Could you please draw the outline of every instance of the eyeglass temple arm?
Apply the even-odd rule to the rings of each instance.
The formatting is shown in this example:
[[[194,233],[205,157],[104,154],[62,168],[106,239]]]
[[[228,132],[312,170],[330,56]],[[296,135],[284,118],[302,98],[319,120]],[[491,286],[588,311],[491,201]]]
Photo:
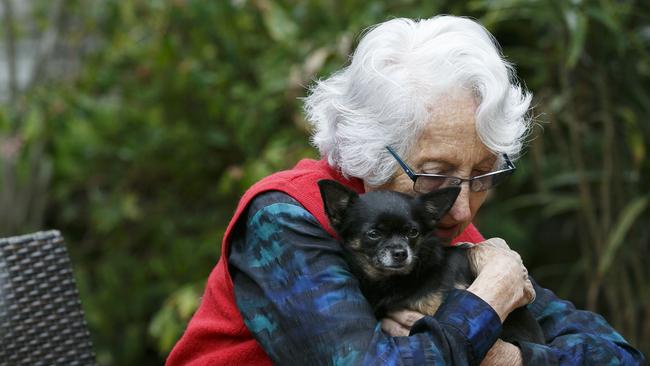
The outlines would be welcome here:
[[[507,155],[508,154],[503,153],[503,156],[508,167],[514,169],[516,168],[514,164],[511,161]]]
[[[388,146],[386,146],[386,148],[397,161],[399,164],[407,174],[411,180],[415,181],[417,178],[416,174],[410,169],[408,165],[403,161],[402,160],[392,148]]]

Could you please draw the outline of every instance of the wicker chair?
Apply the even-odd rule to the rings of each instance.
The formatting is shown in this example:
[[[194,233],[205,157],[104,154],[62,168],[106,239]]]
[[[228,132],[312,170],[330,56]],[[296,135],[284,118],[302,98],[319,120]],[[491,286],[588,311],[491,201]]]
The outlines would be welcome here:
[[[96,361],[67,252],[62,237],[58,231],[48,231],[27,235],[0,239],[0,366],[27,365],[95,365]]]

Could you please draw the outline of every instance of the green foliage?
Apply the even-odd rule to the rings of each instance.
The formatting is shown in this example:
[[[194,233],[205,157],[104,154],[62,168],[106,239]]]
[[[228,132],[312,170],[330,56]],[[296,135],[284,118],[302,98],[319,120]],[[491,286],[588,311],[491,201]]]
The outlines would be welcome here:
[[[344,65],[360,32],[366,27],[395,16],[424,17],[444,13],[475,16],[492,31],[536,98],[534,115],[540,123],[512,181],[495,192],[477,218],[487,236],[502,236],[521,253],[538,281],[577,303],[602,313],[636,346],[650,339],[650,275],[647,264],[650,231],[640,223],[647,222],[650,162],[647,158],[650,128],[644,117],[650,114],[649,6],[640,1],[549,1],[519,0],[479,1],[328,1],[248,0],[218,1],[179,0],[118,1],[95,2],[67,1],[63,17],[76,27],[63,27],[60,32],[79,54],[80,68],[69,77],[48,77],[22,93],[15,102],[0,106],[1,192],[0,229],[4,235],[48,227],[60,229],[67,238],[98,357],[101,365],[161,364],[197,305],[205,280],[219,256],[219,240],[242,192],[259,178],[317,154],[308,146],[308,129],[300,110],[306,86]],[[33,17],[38,29],[48,29],[48,7],[38,2]]]
[[[152,320],[149,327],[149,332],[150,336],[158,340],[158,349],[166,351],[171,349],[182,333],[188,320],[196,310],[198,305],[197,300],[201,294],[202,286],[187,285],[175,291],[171,294]]]
[[[641,223],[648,221],[647,196],[650,186],[650,163],[644,154],[650,138],[650,130],[643,117],[650,111],[649,37],[648,5],[632,1],[565,2],[499,1],[476,3],[475,9],[485,11],[484,21],[504,47],[504,51],[518,66],[520,76],[536,94],[536,112],[542,128],[533,137],[528,154],[521,162],[526,169],[481,212],[482,217],[490,216],[507,217],[508,225],[493,219],[481,228],[500,233],[526,254],[527,263],[538,280],[583,307],[603,313],[632,343],[642,346],[650,336],[647,262],[643,261],[649,250],[650,229]],[[519,236],[509,236],[508,227],[515,227],[522,232]]]

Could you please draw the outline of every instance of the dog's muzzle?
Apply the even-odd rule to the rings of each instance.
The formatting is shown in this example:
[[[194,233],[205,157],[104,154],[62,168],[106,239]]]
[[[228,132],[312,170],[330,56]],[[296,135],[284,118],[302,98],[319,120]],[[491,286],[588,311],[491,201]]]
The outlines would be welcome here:
[[[376,258],[376,263],[379,267],[388,269],[397,270],[405,269],[411,265],[413,261],[413,257],[411,249],[406,245],[392,245],[380,249]]]

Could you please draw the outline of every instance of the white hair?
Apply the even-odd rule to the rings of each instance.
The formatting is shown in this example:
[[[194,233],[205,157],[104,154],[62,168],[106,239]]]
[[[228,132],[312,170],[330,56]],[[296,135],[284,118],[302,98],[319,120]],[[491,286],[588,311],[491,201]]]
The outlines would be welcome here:
[[[387,182],[399,166],[384,147],[391,146],[402,156],[407,157],[429,117],[435,97],[459,88],[471,90],[477,101],[476,130],[483,143],[494,153],[506,153],[513,159],[517,159],[531,123],[527,115],[532,96],[518,84],[513,68],[502,56],[498,44],[484,27],[470,19],[452,16],[438,16],[426,20],[394,19],[374,26],[365,33],[351,59],[350,65],[340,70],[324,80],[317,81],[305,101],[306,116],[314,128],[312,142],[332,166],[339,168],[344,175],[363,178],[366,183],[377,186]]]

